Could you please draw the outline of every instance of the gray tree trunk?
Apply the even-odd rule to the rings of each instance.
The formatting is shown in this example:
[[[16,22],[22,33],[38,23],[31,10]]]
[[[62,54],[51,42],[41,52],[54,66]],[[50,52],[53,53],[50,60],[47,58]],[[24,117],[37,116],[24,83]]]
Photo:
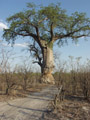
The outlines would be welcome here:
[[[52,74],[54,67],[54,63],[53,50],[49,47],[47,47],[43,49],[43,71],[41,81],[45,83],[50,83],[54,84],[55,83],[54,78]]]

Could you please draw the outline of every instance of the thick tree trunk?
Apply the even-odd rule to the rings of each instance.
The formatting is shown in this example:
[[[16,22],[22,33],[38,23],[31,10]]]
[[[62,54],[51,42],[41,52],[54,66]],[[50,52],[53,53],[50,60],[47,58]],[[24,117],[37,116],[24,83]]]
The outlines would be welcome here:
[[[54,68],[54,64],[53,51],[50,47],[47,47],[43,49],[43,69],[42,67],[43,71],[41,81],[45,83],[50,83],[54,84],[55,82],[54,83],[54,78],[52,74]]]

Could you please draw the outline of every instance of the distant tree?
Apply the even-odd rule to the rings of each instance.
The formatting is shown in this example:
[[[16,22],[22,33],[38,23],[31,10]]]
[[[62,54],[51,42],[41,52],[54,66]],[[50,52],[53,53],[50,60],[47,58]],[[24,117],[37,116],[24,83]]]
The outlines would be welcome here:
[[[63,10],[60,6],[60,4],[51,4],[47,6],[42,6],[38,8],[37,7],[36,5],[29,3],[28,2],[27,7],[28,7],[26,11],[25,10],[22,12],[17,13],[8,18],[7,17],[7,21],[11,24],[9,24],[9,28],[4,30],[4,32],[3,36],[6,40],[6,41],[10,42],[11,39],[13,45],[18,36],[26,37],[30,37],[30,41],[35,41],[38,45],[42,55],[42,62],[41,60],[42,66],[41,65],[42,71],[42,79],[40,79],[44,82],[47,82],[54,83],[54,79],[52,75],[52,74],[54,67],[53,50],[53,46],[56,41],[59,45],[63,45],[66,41],[67,44],[68,40],[72,40],[71,39],[75,42],[80,38],[82,37],[86,37],[90,35],[90,19],[86,17],[86,14],[84,13],[80,13],[76,12],[74,13],[70,16],[67,15],[65,10]]]

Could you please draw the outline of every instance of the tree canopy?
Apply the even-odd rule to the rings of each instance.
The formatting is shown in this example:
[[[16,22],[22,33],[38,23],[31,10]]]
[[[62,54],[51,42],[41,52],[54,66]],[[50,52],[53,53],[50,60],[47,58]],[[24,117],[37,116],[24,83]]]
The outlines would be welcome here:
[[[34,4],[28,3],[27,6],[27,10],[25,10],[21,12],[15,14],[8,18],[7,17],[7,22],[9,22],[9,28],[4,30],[4,32],[3,36],[6,40],[6,41],[10,42],[11,39],[14,44],[14,42],[18,35],[23,37],[28,36],[32,38],[34,40],[41,46],[40,40],[42,40],[49,44],[49,42],[59,41],[57,42],[60,43],[60,44],[65,42],[66,41],[67,43],[68,38],[70,38],[74,41],[81,37],[85,37],[90,35],[90,19],[86,17],[86,15],[85,13],[81,13],[77,12],[74,13],[69,16],[68,14],[67,16],[66,10],[62,9],[60,5],[61,4],[51,4],[47,6],[40,6],[37,8],[38,7]],[[50,47],[52,47],[51,45]]]

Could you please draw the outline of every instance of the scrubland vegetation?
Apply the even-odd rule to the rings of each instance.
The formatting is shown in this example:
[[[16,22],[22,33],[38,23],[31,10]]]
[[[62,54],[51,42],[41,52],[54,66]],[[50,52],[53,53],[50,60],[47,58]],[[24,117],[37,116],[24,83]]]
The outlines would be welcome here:
[[[50,110],[49,114],[45,114],[45,120],[89,120],[90,118],[90,60],[88,59],[83,63],[81,63],[81,57],[74,58],[73,56],[69,56],[68,62],[59,60],[58,59],[57,64],[58,67],[54,75],[56,81],[56,85],[58,89],[58,91],[54,98],[54,99],[49,106]]]
[[[55,79],[55,83],[57,86],[59,90],[62,85],[63,94],[64,93],[66,95],[76,95],[82,97],[83,97],[88,100],[89,100],[90,94],[90,60],[88,59],[83,63],[82,63],[79,61],[83,58],[79,57],[75,58],[73,56],[69,56],[68,62],[57,59],[56,60],[56,69],[53,75]],[[37,85],[41,83],[40,79],[41,75],[41,74],[37,72],[35,73],[34,74],[32,66],[27,64],[27,60],[23,60],[22,64],[21,66],[17,65],[12,71],[11,66],[12,68],[10,61],[11,58],[14,54],[11,53],[11,51],[6,52],[4,49],[2,49],[1,54],[2,60],[1,58],[0,65],[0,94],[5,94],[7,95],[12,94],[16,94],[17,90],[20,89],[24,90],[25,91],[29,88],[34,85]]]
[[[49,104],[51,113],[50,111],[48,115],[47,113],[45,116],[47,118],[44,118],[48,120],[55,118],[55,120],[57,119],[57,120],[63,116],[65,118],[63,119],[71,118],[69,119],[74,119],[74,115],[78,120],[80,119],[84,120],[84,119],[89,120],[89,113],[90,103],[89,105],[90,99],[90,60],[88,59],[84,62],[82,64],[81,59],[83,58],[79,57],[75,58],[73,56],[69,56],[67,61],[65,61],[60,58],[56,58],[55,60],[56,66],[53,75],[55,79],[55,85],[58,89],[53,101]],[[21,65],[17,65],[12,69],[13,60],[14,54],[13,55],[12,51],[5,51],[4,47],[2,50],[1,48],[0,61],[0,86],[0,101],[7,100],[11,98],[14,99],[18,97],[25,97],[30,93],[39,91],[43,88],[47,86],[41,82],[41,74],[38,72],[33,72],[33,69],[32,64],[28,63],[28,60],[26,59],[22,59],[22,63]],[[51,117],[52,115],[53,117],[53,118]]]
[[[69,56],[69,58],[67,62],[63,61],[65,62],[60,62],[60,59],[58,62],[58,70],[54,73],[55,81],[56,79],[56,84],[58,87],[59,89],[61,85],[63,88],[63,90],[64,94],[69,95],[73,95],[82,96],[86,99],[89,100],[90,94],[90,60],[88,59],[83,63],[82,64],[80,60],[83,58],[79,57],[75,58],[73,56]]]
[[[15,54],[10,50],[11,51],[7,51],[7,49],[2,45],[0,49],[0,97],[1,95],[0,99],[1,99],[6,96],[22,96],[22,97],[29,92],[29,93],[34,91],[39,91],[35,89],[41,89],[42,87],[42,85],[40,83],[40,73],[38,72],[33,72],[34,68],[32,66],[30,62],[29,64],[29,59],[25,58],[23,58],[21,59],[22,63],[18,65],[16,64],[14,67],[14,61],[15,63],[14,57],[15,59]]]
[[[87,100],[89,100],[90,94],[90,61],[88,58],[85,62],[81,63],[81,57],[74,58],[73,56],[69,56],[68,61],[63,61],[59,58],[56,58],[55,60],[56,66],[55,71],[53,74],[53,75],[55,79],[55,83],[57,86],[59,90],[62,85],[62,90],[65,95],[76,95],[82,97],[83,97]],[[3,46],[0,51],[1,51],[0,56],[0,90],[0,94],[7,94],[5,95],[15,94],[16,91],[17,93],[17,89],[21,89],[25,91],[29,88],[34,85],[34,86],[40,84],[41,84],[40,78],[41,76],[42,75],[38,72],[33,72],[32,64],[27,62],[29,61],[26,59],[24,60],[23,58],[22,63],[24,64],[20,65],[16,65],[12,70],[13,59],[12,59],[15,55],[11,52],[13,51],[6,51]]]

